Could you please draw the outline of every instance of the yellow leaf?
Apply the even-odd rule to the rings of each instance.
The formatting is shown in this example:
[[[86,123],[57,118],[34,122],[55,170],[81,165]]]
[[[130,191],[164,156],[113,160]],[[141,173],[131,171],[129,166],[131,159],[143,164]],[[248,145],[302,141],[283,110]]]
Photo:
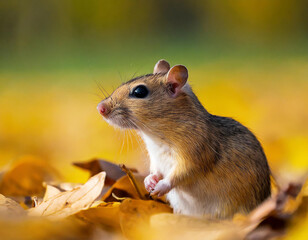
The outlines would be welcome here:
[[[83,210],[77,213],[76,216],[81,218],[91,223],[97,224],[105,226],[114,228],[115,229],[120,229],[119,212],[120,212],[119,208],[121,204],[122,203],[116,202],[110,202],[108,203],[100,203],[98,206],[89,208],[90,209]]]
[[[0,238],[4,240],[36,240],[49,239],[64,240],[71,239],[78,240],[91,239],[93,230],[90,226],[76,219],[65,219],[57,221],[51,221],[47,219],[37,218],[32,218],[23,218],[22,221],[19,219],[12,219],[9,221],[6,219],[0,219]]]
[[[194,217],[176,214],[165,213],[161,213],[151,217],[150,222],[152,228],[152,232],[156,233],[155,238],[149,238],[151,239],[172,240],[170,239],[183,240],[192,239],[196,240],[200,239],[201,240],[206,239],[210,240],[215,239],[223,239],[227,240],[232,239],[243,239],[245,235],[241,232],[241,228],[234,224],[230,221],[217,221],[205,218],[206,217],[200,218]]]
[[[143,239],[146,235],[153,234],[148,232],[149,226],[149,220],[152,215],[160,213],[172,213],[172,209],[166,204],[151,200],[145,200],[125,199],[120,206],[120,222],[121,228],[125,236],[130,239],[133,238],[138,238]]]

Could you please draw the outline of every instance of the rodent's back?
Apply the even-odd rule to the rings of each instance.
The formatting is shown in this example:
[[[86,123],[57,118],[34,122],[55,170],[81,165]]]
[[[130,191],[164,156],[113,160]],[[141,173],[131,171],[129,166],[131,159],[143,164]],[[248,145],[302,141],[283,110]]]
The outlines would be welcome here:
[[[213,167],[208,172],[204,172],[205,179],[207,185],[211,185],[212,190],[214,195],[218,190],[220,198],[225,204],[225,215],[231,215],[237,212],[247,213],[271,195],[270,182],[270,170],[264,153],[260,143],[251,131],[241,124],[233,119],[209,114],[206,120],[208,126],[207,130],[208,138],[208,143],[212,144],[212,149],[214,152]]]

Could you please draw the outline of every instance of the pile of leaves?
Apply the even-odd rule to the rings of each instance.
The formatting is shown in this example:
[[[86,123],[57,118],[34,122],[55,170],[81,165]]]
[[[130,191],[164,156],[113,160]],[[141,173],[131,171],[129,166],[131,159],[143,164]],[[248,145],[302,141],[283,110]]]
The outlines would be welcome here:
[[[83,184],[64,183],[59,181],[58,172],[44,161],[33,157],[23,157],[19,162],[1,172],[0,189],[0,233],[1,239],[155,239],[268,239],[279,237],[294,239],[304,239],[307,235],[308,217],[308,185],[304,177],[295,182],[289,182],[277,187],[271,197],[248,215],[235,215],[233,219],[227,220],[214,220],[207,217],[199,218],[173,214],[172,210],[164,198],[152,198],[145,189],[143,183],[145,175],[123,165],[119,166],[104,160],[96,159],[81,163],[72,163],[77,167],[89,171],[90,176],[87,182]]]

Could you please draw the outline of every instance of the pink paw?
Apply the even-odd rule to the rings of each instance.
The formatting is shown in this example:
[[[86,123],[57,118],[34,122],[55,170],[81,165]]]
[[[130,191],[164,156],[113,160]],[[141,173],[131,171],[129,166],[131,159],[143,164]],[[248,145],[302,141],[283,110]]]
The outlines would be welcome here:
[[[154,174],[151,174],[147,176],[144,180],[144,184],[147,191],[150,192],[154,189],[156,185],[159,181],[159,180],[158,176]]]
[[[151,193],[151,195],[158,195],[156,196],[160,197],[169,192],[172,188],[171,184],[170,183],[170,182],[165,179],[163,179],[159,181],[156,185],[154,189]]]

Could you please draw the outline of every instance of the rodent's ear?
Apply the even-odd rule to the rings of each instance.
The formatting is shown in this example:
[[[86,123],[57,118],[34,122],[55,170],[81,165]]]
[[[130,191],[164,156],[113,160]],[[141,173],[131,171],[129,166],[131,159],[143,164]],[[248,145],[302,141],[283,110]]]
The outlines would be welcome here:
[[[177,65],[173,67],[169,70],[169,71],[166,78],[169,86],[169,89],[171,93],[172,97],[177,97],[179,94],[181,89],[185,84],[187,82],[188,76],[188,71],[186,67],[182,65]]]
[[[165,73],[164,74],[168,72],[170,68],[170,65],[166,60],[162,59],[163,60],[159,60],[156,64],[154,68],[153,74],[161,73]]]

